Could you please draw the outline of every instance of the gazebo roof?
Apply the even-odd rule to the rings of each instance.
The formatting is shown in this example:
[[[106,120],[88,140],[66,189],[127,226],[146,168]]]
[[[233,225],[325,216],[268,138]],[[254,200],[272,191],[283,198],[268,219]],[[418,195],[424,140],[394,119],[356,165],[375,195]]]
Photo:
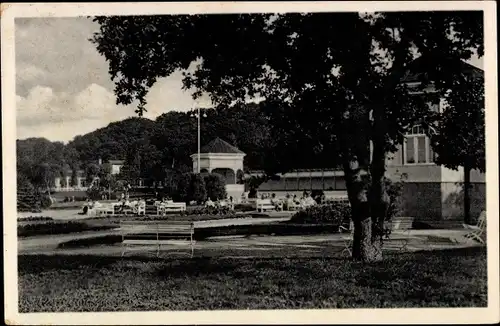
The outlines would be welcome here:
[[[200,150],[201,153],[213,153],[234,154],[244,154],[244,152],[243,152],[234,146],[223,140],[217,137],[213,140],[207,144],[203,146]]]

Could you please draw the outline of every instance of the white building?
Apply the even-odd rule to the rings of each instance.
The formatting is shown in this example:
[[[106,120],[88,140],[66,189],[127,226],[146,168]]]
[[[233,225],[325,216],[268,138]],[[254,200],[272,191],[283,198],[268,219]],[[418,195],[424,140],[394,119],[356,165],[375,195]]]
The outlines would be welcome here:
[[[216,138],[204,146],[200,149],[199,160],[198,157],[198,153],[190,155],[193,161],[193,172],[208,173],[216,173],[224,177],[226,184],[226,190],[228,197],[231,196],[236,200],[242,197],[240,196],[245,190],[244,184],[239,184],[239,176],[243,177],[243,159],[247,155],[234,146],[219,138]],[[198,171],[198,162],[199,161],[200,168]]]

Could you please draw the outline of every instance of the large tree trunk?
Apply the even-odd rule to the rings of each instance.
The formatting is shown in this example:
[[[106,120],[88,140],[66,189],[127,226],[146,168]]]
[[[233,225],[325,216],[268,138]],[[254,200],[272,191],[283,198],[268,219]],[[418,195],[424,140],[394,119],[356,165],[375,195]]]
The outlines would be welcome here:
[[[368,201],[367,188],[362,179],[362,174],[368,172],[366,169],[361,168],[358,160],[351,160],[347,163],[344,159],[344,171],[349,200],[351,204],[352,216],[354,227],[353,240],[352,259],[365,262],[373,262],[382,260],[381,242],[378,238],[373,236],[373,219],[370,213],[370,202]]]
[[[464,223],[467,224],[471,224],[470,207],[470,178],[471,168],[466,164],[464,167]]]
[[[385,150],[381,139],[375,139],[373,143],[373,153],[370,172],[371,176],[371,186],[369,195],[370,207],[372,218],[372,242],[380,243],[380,248],[384,232],[384,223],[386,219],[390,203],[390,199],[387,193],[385,185]]]
[[[352,255],[352,259],[366,262],[374,262],[383,260],[382,249],[382,229],[388,205],[385,204],[386,194],[384,184],[385,162],[385,155],[383,127],[379,121],[377,129],[372,129],[372,122],[366,110],[353,111],[356,115],[351,118],[350,123],[346,123],[346,128],[340,133],[341,137],[340,142],[342,152],[344,173],[349,200],[351,204],[352,216],[354,227]],[[374,138],[373,158],[370,165],[370,154],[369,141]],[[372,132],[379,129],[380,133]]]

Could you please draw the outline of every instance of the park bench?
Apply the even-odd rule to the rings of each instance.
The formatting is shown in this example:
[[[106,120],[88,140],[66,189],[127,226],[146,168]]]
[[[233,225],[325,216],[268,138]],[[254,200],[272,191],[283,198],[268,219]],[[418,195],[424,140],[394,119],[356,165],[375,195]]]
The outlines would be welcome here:
[[[95,212],[97,216],[105,215],[109,215],[113,216],[116,215],[116,206],[113,202],[112,204],[108,204],[95,207]]]
[[[121,256],[123,257],[128,249],[132,246],[149,246],[154,245],[156,248],[156,255],[159,257],[162,244],[166,244],[177,245],[190,248],[190,257],[192,258],[194,254],[194,241],[193,237],[194,233],[194,224],[191,222],[169,222],[129,221],[124,222],[120,222],[120,230],[122,237],[122,251]],[[180,252],[171,252],[175,254]]]
[[[186,211],[186,203],[181,202],[175,203],[177,202],[169,201],[171,202],[161,203],[157,206],[158,208],[158,215],[163,215],[170,212],[181,212]]]
[[[257,200],[256,204],[256,208],[258,212],[263,212],[267,210],[275,210],[275,206],[271,201],[270,199],[263,199],[261,200]]]

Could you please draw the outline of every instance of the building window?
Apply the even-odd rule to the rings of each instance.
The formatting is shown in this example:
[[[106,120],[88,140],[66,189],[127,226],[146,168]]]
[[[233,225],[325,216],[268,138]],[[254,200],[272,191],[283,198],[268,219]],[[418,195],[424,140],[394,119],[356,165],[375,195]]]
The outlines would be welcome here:
[[[435,154],[431,147],[429,138],[425,134],[423,128],[420,126],[414,126],[411,131],[407,133],[405,141],[403,145],[404,148],[403,153],[403,160],[404,164],[427,164],[435,162]]]

